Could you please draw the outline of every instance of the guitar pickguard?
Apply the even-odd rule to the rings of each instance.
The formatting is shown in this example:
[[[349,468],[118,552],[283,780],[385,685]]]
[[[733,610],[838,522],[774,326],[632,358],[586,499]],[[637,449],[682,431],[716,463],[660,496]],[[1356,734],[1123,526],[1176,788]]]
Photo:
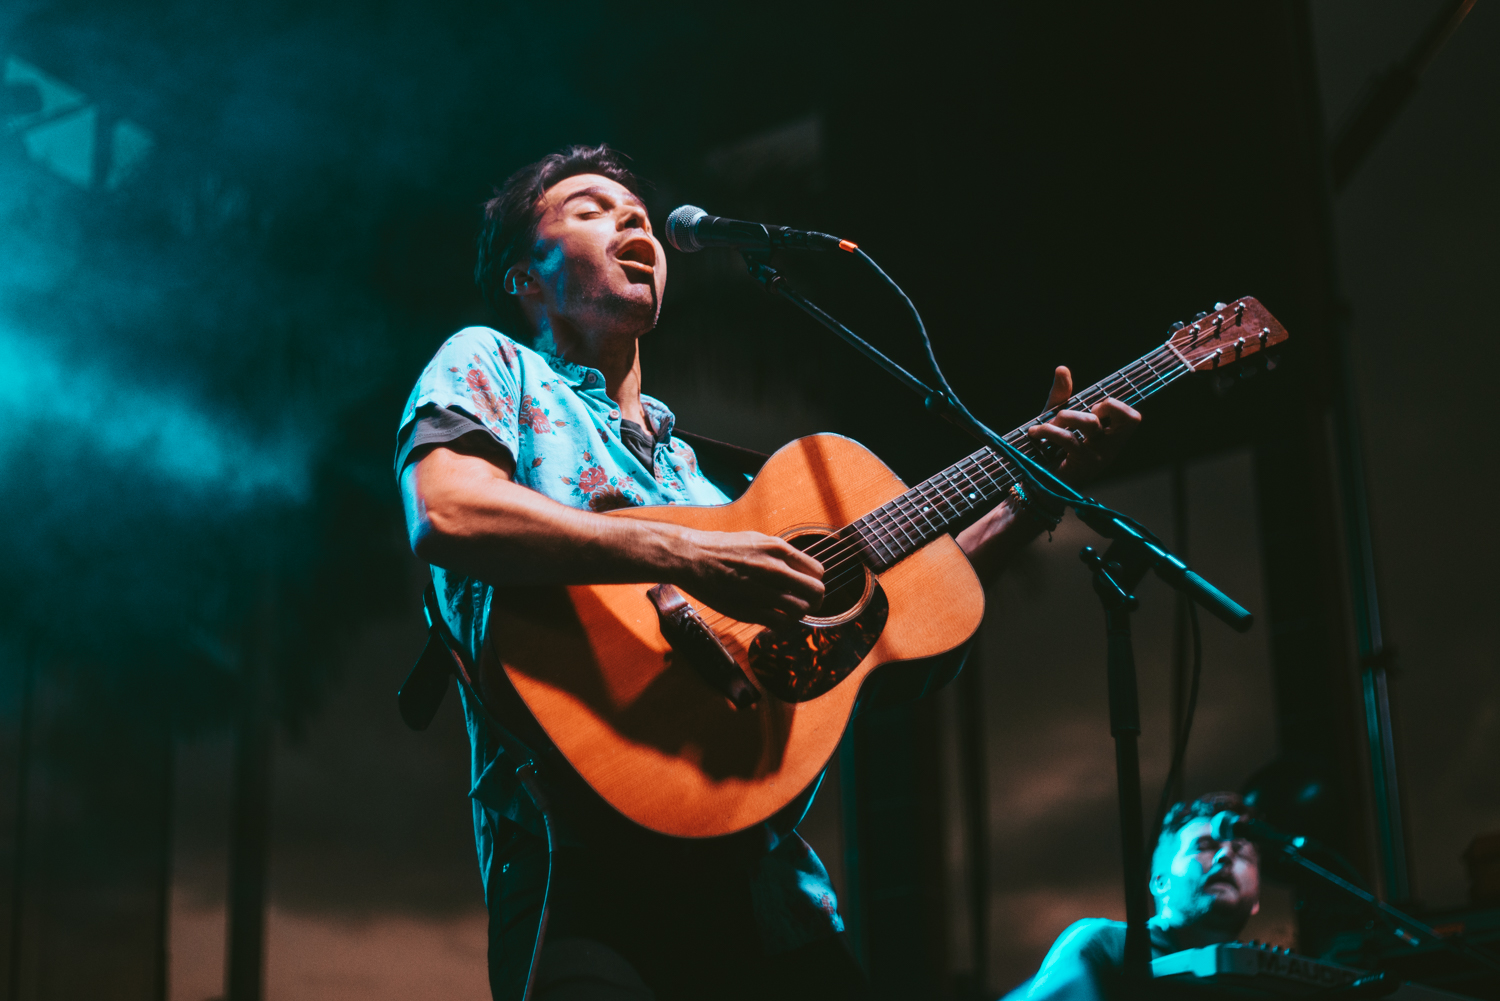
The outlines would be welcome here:
[[[779,633],[768,630],[759,633],[750,644],[748,655],[750,667],[767,692],[784,702],[793,703],[810,701],[830,691],[856,668],[875,645],[885,627],[889,613],[889,602],[877,581],[864,609],[853,619],[836,625],[816,626],[800,624],[793,630]]]

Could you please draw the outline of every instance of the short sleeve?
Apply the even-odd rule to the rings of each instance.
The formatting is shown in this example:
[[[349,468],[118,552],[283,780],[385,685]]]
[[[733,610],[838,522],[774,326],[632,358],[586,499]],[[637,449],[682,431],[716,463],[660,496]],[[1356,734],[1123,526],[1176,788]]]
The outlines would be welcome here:
[[[406,441],[419,413],[428,413],[434,408],[456,411],[471,418],[509,452],[513,460],[517,458],[519,433],[517,410],[521,378],[517,348],[510,338],[488,327],[468,327],[455,334],[443,344],[421,374],[403,412],[398,441]]]
[[[1002,1001],[1103,1001],[1114,996],[1111,988],[1111,974],[1119,968],[1123,954],[1123,924],[1103,919],[1083,919],[1069,926],[1057,939],[1044,959],[1036,975],[1006,996]]]

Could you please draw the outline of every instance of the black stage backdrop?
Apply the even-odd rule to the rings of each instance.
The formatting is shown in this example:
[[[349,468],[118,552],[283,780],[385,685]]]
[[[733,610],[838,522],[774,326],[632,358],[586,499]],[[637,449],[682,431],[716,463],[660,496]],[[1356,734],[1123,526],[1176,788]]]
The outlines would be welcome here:
[[[509,170],[563,143],[608,141],[635,157],[657,224],[679,202],[856,238],[919,302],[952,382],[981,418],[1008,429],[1039,410],[1054,364],[1094,380],[1162,341],[1169,323],[1243,294],[1258,295],[1294,335],[1280,367],[1222,397],[1198,381],[1151,401],[1147,425],[1102,493],[1166,534],[1186,514],[1193,557],[1259,614],[1258,633],[1241,642],[1210,632],[1204,715],[1187,791],[1238,785],[1273,758],[1295,762],[1327,786],[1322,832],[1380,879],[1329,422],[1339,322],[1349,319],[1390,643],[1416,905],[1459,906],[1466,896],[1459,854],[1472,836],[1499,827],[1500,690],[1486,627],[1495,543],[1471,522],[1493,484],[1487,288],[1495,271],[1495,17],[1481,4],[1350,185],[1330,201],[1323,144],[1370,74],[1400,56],[1441,4],[1267,3],[1118,5],[675,5],[411,3],[16,3],[0,8],[0,408],[0,609],[1,954],[10,998],[217,997],[230,955],[229,997],[293,996],[474,996],[482,983],[482,919],[469,839],[465,739],[452,703],[428,735],[405,734],[389,697],[420,644],[418,568],[407,553],[389,460],[401,404],[424,360],[457,327],[492,320],[469,279],[477,205]],[[838,880],[855,947],[884,996],[979,996],[1013,987],[1069,920],[1121,910],[1098,620],[1072,558],[1088,534],[1070,522],[994,590],[981,655],[959,691],[862,722],[807,827]],[[683,427],[768,450],[800,434],[835,430],[863,441],[914,482],[972,449],[866,361],[754,287],[729,254],[670,255],[663,324],[644,343],[647,390],[676,406]],[[794,283],[916,370],[919,356],[898,305],[846,259],[781,260]],[[1171,596],[1154,588],[1141,629],[1149,814],[1170,726]],[[1313,949],[1340,921],[1314,904],[1297,929]],[[1292,941],[1288,890],[1278,911],[1266,934]]]

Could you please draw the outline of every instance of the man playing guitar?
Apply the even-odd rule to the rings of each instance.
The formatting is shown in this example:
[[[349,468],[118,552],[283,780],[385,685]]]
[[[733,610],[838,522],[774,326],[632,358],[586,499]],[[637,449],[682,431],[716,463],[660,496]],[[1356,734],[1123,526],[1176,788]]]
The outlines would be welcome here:
[[[622,998],[857,997],[863,978],[836,936],[843,927],[825,869],[795,831],[817,784],[764,824],[723,838],[673,838],[647,831],[616,814],[557,754],[494,663],[488,629],[494,588],[649,582],[668,583],[733,620],[784,629],[819,608],[824,567],[785,540],[756,532],[713,532],[602,514],[613,508],[651,504],[722,505],[745,486],[705,477],[692,448],[673,434],[673,414],[643,392],[638,339],[657,323],[667,263],[632,176],[615,153],[604,146],[568,148],[517,171],[485,209],[476,279],[505,319],[508,333],[469,327],[446,341],[421,376],[402,416],[396,464],[413,552],[432,567],[442,619],[475,675],[485,707],[544,757],[539,774],[558,825],[548,931],[534,997]],[[496,999],[521,995],[548,874],[541,821],[477,707],[464,703],[473,747],[473,800],[478,850],[490,916],[490,983]],[[1063,476],[1078,482],[1101,468],[1138,425],[1138,412],[1109,398],[1088,411],[1063,410],[1028,433],[1049,445]],[[1000,504],[956,537],[982,578],[989,579],[1046,524],[1046,514],[1014,499]],[[1048,410],[1071,398],[1071,374],[1059,366],[1048,400]]]

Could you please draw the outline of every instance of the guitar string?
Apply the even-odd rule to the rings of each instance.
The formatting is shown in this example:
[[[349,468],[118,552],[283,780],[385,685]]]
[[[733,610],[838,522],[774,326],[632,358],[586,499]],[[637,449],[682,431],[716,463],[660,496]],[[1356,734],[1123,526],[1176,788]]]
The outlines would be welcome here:
[[[1014,480],[1014,474],[998,460],[998,456],[984,449],[955,466],[967,480],[989,499]],[[848,587],[856,585],[863,589],[865,583],[863,561],[848,569],[850,561],[841,561],[830,565],[832,572],[825,576],[825,600]],[[753,625],[723,631],[744,641],[742,634],[759,630],[761,626]],[[908,537],[907,546],[917,546],[931,540],[925,532],[914,542]],[[1000,489],[992,490],[974,480],[971,470],[981,474],[988,482],[988,487]],[[715,621],[740,621],[715,613],[712,617]],[[923,519],[928,521],[928,531],[936,535],[935,527],[924,514]],[[997,483],[995,473],[999,473],[1001,483]]]
[[[825,565],[825,598],[854,583],[864,584],[864,561],[857,558],[860,551],[879,541],[898,560],[941,534],[941,529],[980,505],[973,502],[977,493],[987,502],[1020,478],[994,449],[985,448],[963,459],[805,550]],[[1068,400],[1003,436],[1006,441],[1035,452],[1037,442],[1025,432],[1054,418],[1058,412],[1081,404],[1085,410],[1111,398],[1133,406],[1192,370],[1168,345],[1162,345],[1113,374],[1074,395]],[[751,623],[723,630],[723,634],[732,636],[764,628]],[[977,471],[997,490],[994,494],[973,479],[970,471]],[[954,474],[967,479],[974,492],[952,483]],[[741,622],[716,611],[710,617],[717,622]],[[866,539],[858,526],[865,521],[875,539]],[[946,501],[954,513],[944,518],[940,504]],[[1152,361],[1167,361],[1166,372],[1159,372]],[[1150,377],[1143,389],[1130,377]],[[935,526],[926,511],[935,510],[941,520]],[[932,484],[939,479],[943,480],[935,497],[932,493]],[[891,531],[893,527],[907,538],[903,544]],[[916,524],[917,514],[927,523],[925,531]],[[961,510],[955,500],[968,502],[968,511]],[[836,543],[844,543],[837,549],[818,549]],[[915,500],[928,502],[922,509],[916,509]],[[915,538],[906,530],[908,526],[917,530]],[[1125,392],[1111,392],[1123,383]],[[852,527],[854,539],[844,535]],[[901,511],[903,501],[909,510]]]
[[[968,511],[960,511],[955,498],[969,501],[969,511],[975,507],[974,494],[964,495],[964,488],[952,483],[954,474],[964,477],[987,502],[995,496],[974,481],[969,470],[976,470],[1001,491],[1020,478],[1002,456],[988,447],[958,462],[812,546],[806,551],[825,564],[825,581],[834,580],[832,588],[825,585],[825,597],[855,583],[863,584],[864,562],[846,557],[879,542],[898,560],[926,543]],[[1056,417],[1057,412],[1081,403],[1086,410],[1111,397],[1133,406],[1195,369],[1169,342],[1073,396],[1069,400],[1003,436],[1006,441],[1026,452],[1036,450],[1036,441],[1025,432]],[[744,623],[726,629],[722,633],[735,637],[764,628],[756,623]],[[905,527],[917,527],[914,513],[927,523],[925,530],[919,528],[915,541]],[[741,622],[705,607],[715,622]],[[908,538],[902,546],[890,531],[892,525]],[[1144,388],[1135,384],[1132,375],[1151,377]],[[874,539],[866,539],[858,523],[867,522]],[[944,517],[940,507],[945,500],[954,514]],[[934,509],[941,520],[936,526],[926,512]],[[1158,372],[1152,360],[1166,362],[1165,372]],[[943,484],[933,496],[932,485],[940,478]],[[839,549],[818,550],[834,543],[844,543]],[[916,508],[914,498],[928,502],[921,509]],[[1126,392],[1110,392],[1123,382]],[[828,557],[840,557],[836,563],[826,564]],[[853,539],[844,535],[849,528],[854,528]],[[835,574],[826,577],[830,565]],[[882,516],[890,525],[880,525]],[[999,483],[991,471],[999,472]],[[900,510],[903,501],[909,510]]]
[[[980,495],[987,503],[1019,477],[993,450],[986,449],[968,457],[870,513],[844,530],[808,548],[807,552],[825,564],[825,571],[838,570],[851,550],[870,548],[875,557],[889,563],[925,543],[979,505]],[[1037,450],[1029,436],[1021,440],[1029,453]]]
[[[1108,398],[1125,398],[1122,402],[1133,403],[1143,399],[1156,389],[1170,382],[1172,378],[1165,378],[1149,363],[1152,356],[1164,353],[1160,349],[1128,367],[1127,371],[1136,372],[1142,369],[1150,373],[1156,385],[1143,392],[1128,380],[1111,379],[1102,381],[1077,394],[1064,404],[1005,436],[1008,441],[1032,444],[1032,439],[1024,433],[1031,427],[1038,425],[1061,409],[1072,409],[1071,405],[1077,403],[1089,408]],[[953,488],[951,474],[967,475],[967,471],[961,468],[965,462],[978,461],[986,452],[982,450],[938,474],[861,519],[868,520],[872,529],[885,529],[886,541],[893,541],[894,537],[889,534],[889,526],[877,524],[881,518],[885,518],[898,528],[903,527],[888,516],[895,512],[884,509],[899,507],[899,502],[904,501],[909,505],[916,499],[927,500],[931,509],[933,503],[946,500],[956,509],[951,517],[955,518],[966,512],[959,512],[951,502],[965,490],[961,487]],[[1124,381],[1128,388],[1126,392],[1112,393],[1105,388],[1106,383]],[[930,484],[939,479],[943,480],[947,489],[941,488],[938,497],[931,496]],[[835,555],[825,545],[820,549],[809,548],[808,553],[825,557]],[[922,510],[923,520],[930,521]],[[910,511],[901,513],[910,517]],[[995,454],[989,449],[990,456]]]
[[[825,564],[825,595],[854,582],[845,570],[850,561],[844,558],[853,550],[869,548],[878,559],[891,564],[932,539],[947,526],[980,505],[975,502],[979,494],[988,502],[995,495],[972,477],[975,471],[984,476],[991,486],[1003,490],[1020,477],[992,450],[986,448],[957,463],[810,548],[806,551]],[[1154,384],[1143,389],[1126,378],[1129,392],[1111,393],[1104,387],[1117,379],[1104,380],[1079,393],[1064,404],[1005,436],[1023,445],[1036,445],[1024,432],[1078,402],[1089,407],[1110,397],[1133,403],[1141,401],[1187,371],[1186,365],[1172,356],[1166,373],[1157,371],[1150,360],[1169,353],[1163,347],[1124,369],[1140,376],[1149,373]],[[935,509],[943,523],[934,526],[927,512]],[[854,566],[854,579],[863,579],[863,566]],[[953,514],[944,515],[941,503],[946,501]],[[969,481],[967,487],[954,483],[955,476]],[[933,487],[935,480],[943,482],[934,496]],[[926,532],[918,525],[917,518],[927,523]],[[915,540],[907,528],[917,529]],[[998,466],[1000,483],[993,475]],[[969,510],[959,508],[960,499]],[[917,501],[928,502],[918,509]],[[878,548],[884,548],[889,555],[883,555]],[[895,533],[906,536],[904,543]],[[830,565],[829,558],[840,558]]]
[[[866,541],[879,542],[893,554],[903,555],[910,550],[911,537],[903,545],[891,531],[893,527],[905,535],[907,526],[918,527],[912,514],[920,515],[929,530],[939,529],[933,536],[919,530],[918,547],[942,532],[925,513],[933,508],[943,520],[943,527],[966,514],[954,501],[966,500],[970,511],[976,506],[964,487],[952,483],[954,474],[969,478],[969,468],[975,468],[994,483],[991,471],[996,464],[1008,481],[998,485],[1004,490],[1018,478],[993,449],[984,449],[956,463],[836,533],[808,548],[807,553],[824,562],[831,557],[843,556]],[[1105,385],[1119,381],[1120,373],[1080,392],[1057,408],[1042,415],[1004,436],[1007,441],[1034,449],[1035,441],[1024,433],[1077,402],[1087,408],[1112,397],[1130,404],[1139,402],[1185,373],[1187,367],[1162,347],[1120,371],[1150,375],[1155,384],[1143,390],[1127,379],[1128,392],[1110,393]],[[1152,357],[1162,355],[1175,366],[1163,374],[1150,364]],[[875,539],[860,539],[860,522],[865,522]],[[940,506],[945,500],[954,512],[944,516]],[[938,479],[943,482],[934,497],[932,486]],[[927,501],[926,507],[916,510],[914,501]],[[851,539],[844,533],[852,526],[856,537]],[[992,495],[986,490],[980,490],[988,501]],[[980,487],[970,478],[970,487]],[[894,515],[901,515],[906,521],[898,521]],[[901,511],[903,501],[909,510]],[[842,543],[837,550],[829,547]]]
[[[843,560],[832,564],[825,564],[825,601],[831,595],[853,584],[864,585],[864,566],[862,561]],[[986,477],[991,486],[1005,487],[1014,480],[1014,474],[999,461],[999,457],[990,450],[986,449],[963,460],[952,468],[968,463]],[[729,635],[738,638],[743,634],[764,628],[756,624],[734,628],[728,628],[721,631],[721,635]],[[721,613],[713,612],[710,619],[715,622],[741,622]],[[998,471],[1002,478],[1010,475],[1010,480],[997,483],[992,471]],[[999,494],[984,490],[986,499]],[[842,551],[859,548],[857,542]],[[974,483],[971,478],[971,484],[982,490],[982,485]],[[920,537],[916,544],[922,544]],[[960,496],[963,488],[958,488]]]

